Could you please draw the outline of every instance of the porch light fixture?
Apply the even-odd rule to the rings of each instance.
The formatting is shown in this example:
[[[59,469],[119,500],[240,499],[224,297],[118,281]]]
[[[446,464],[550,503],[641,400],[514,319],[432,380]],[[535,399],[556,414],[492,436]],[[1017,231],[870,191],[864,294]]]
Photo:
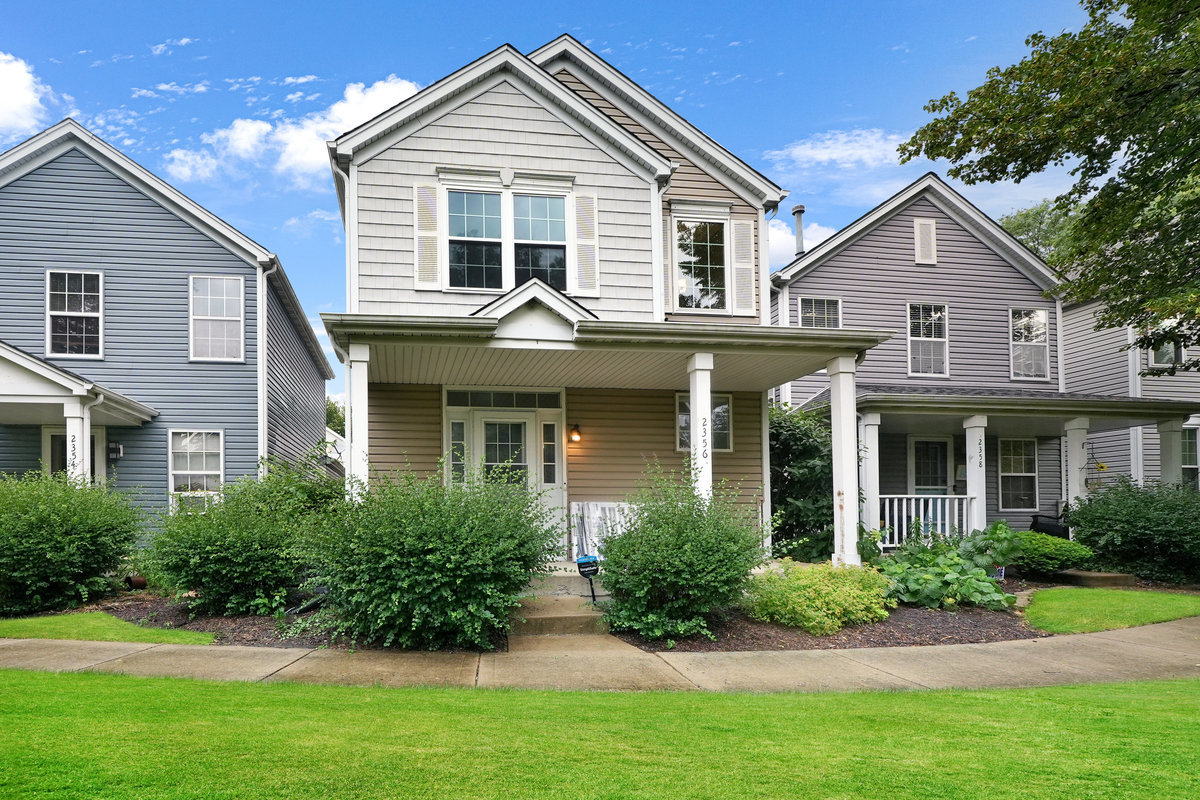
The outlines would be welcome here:
[[[570,441],[575,443],[580,442],[582,438],[578,423],[572,426],[572,427],[569,433],[569,437]]]

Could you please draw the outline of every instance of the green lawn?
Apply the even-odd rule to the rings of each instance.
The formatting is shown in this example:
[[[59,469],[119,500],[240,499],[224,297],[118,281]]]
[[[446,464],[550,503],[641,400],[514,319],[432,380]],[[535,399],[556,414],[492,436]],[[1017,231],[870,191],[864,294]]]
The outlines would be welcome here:
[[[1029,625],[1040,630],[1055,633],[1081,633],[1124,628],[1200,615],[1200,595],[1114,589],[1072,588],[1055,588],[1036,591],[1025,613]]]
[[[73,798],[290,798],[740,798],[1015,798],[1192,797],[1200,769],[1200,680],[1022,690],[792,695],[655,694],[356,688],[294,685],[217,683],[95,674],[59,674],[0,670],[0,797]]]
[[[124,621],[103,612],[84,612],[79,613],[9,619],[0,619],[0,638],[34,638],[180,644],[211,644],[214,638],[212,633],[144,627]]]

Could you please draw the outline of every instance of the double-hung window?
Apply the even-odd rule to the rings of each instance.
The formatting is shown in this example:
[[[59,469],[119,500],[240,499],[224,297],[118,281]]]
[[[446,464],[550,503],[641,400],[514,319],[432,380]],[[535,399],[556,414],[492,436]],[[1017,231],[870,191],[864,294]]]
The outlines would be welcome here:
[[[1038,509],[1037,478],[1037,441],[1033,439],[1000,439],[998,443],[999,455],[1000,499],[999,507],[1001,511],[1025,511]]]
[[[726,311],[729,307],[729,289],[726,241],[726,222],[696,221],[681,219],[676,221],[676,262],[678,274],[677,305],[682,310]]]
[[[533,195],[513,194],[514,219],[515,285],[519,286],[536,277],[559,291],[567,291],[566,244],[566,203],[564,197],[550,197]]]
[[[169,434],[169,487],[172,510],[202,510],[219,491],[223,480],[223,433],[219,431],[189,431],[171,430]]]
[[[714,452],[732,452],[732,397],[728,394],[712,393],[710,397],[712,406],[712,448]],[[677,451],[689,451],[691,446],[691,418],[688,392],[676,394]]]
[[[197,361],[244,361],[244,285],[241,276],[210,276],[192,275],[190,279],[190,359]]]
[[[101,273],[59,270],[47,271],[47,355],[62,356],[102,358],[102,278]]]
[[[501,193],[453,191],[447,192],[449,229],[449,285],[456,288],[503,289],[503,254],[501,203]]]
[[[1162,368],[1177,366],[1183,362],[1183,348],[1175,342],[1168,341],[1149,351],[1149,367]]]
[[[1182,434],[1182,453],[1183,481],[1184,485],[1194,489],[1200,489],[1200,446],[1198,446],[1198,428],[1184,428]]]
[[[1010,314],[1011,378],[1016,379],[1047,379],[1049,375],[1049,357],[1048,312],[1044,309],[1032,309],[1012,308]]]
[[[810,328],[841,328],[841,311],[839,299],[834,299],[807,297],[798,297],[798,306],[799,327]]]
[[[908,308],[909,375],[948,376],[948,332],[947,307],[942,304],[917,304],[909,303]]]

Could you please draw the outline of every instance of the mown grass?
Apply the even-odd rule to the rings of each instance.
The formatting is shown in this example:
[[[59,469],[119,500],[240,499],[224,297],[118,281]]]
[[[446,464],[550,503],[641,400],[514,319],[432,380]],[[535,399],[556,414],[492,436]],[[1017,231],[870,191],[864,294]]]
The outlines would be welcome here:
[[[1055,588],[1036,591],[1025,613],[1029,626],[1052,633],[1082,633],[1125,628],[1200,615],[1200,595],[1098,588]]]
[[[0,619],[0,638],[28,638],[180,644],[211,644],[214,638],[212,633],[145,627],[121,620],[103,612],[83,612],[77,613],[7,619]]]
[[[857,798],[1112,798],[1193,796],[1200,767],[1200,680],[1019,690],[807,695],[572,693],[446,689],[372,689],[302,685],[217,683],[95,674],[55,674],[0,670],[0,796],[49,798],[375,798]]]

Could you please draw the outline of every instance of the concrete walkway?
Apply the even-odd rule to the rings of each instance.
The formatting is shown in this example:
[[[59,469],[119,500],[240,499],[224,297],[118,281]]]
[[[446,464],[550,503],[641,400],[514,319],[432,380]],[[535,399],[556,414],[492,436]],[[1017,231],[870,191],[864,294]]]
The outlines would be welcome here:
[[[509,652],[481,654],[360,651],[352,652],[319,649],[145,644],[0,638],[0,667],[65,672],[82,671],[240,681],[278,681],[365,686],[440,686],[588,690],[700,690],[752,692],[1014,687],[1200,676],[1200,617],[1117,631],[988,644],[840,650],[717,653],[646,653],[606,634],[513,636]]]

